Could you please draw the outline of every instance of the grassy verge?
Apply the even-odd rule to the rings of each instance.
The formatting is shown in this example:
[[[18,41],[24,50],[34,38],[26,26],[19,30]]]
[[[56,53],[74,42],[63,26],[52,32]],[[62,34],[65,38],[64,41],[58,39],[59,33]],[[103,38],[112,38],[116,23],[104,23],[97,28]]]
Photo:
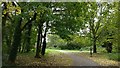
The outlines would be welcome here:
[[[76,55],[85,57],[90,59],[96,62],[102,66],[118,66],[119,61],[113,60],[110,59],[110,56],[112,59],[113,54],[101,53],[97,53],[92,55],[92,56],[91,58],[89,52],[78,52],[80,53],[75,53]]]
[[[25,53],[19,53],[15,62],[16,63],[12,65],[15,66],[70,66],[72,62],[70,58],[67,57],[69,56],[67,56],[62,53],[52,49],[47,49],[46,52],[45,56],[41,56],[41,58],[34,58],[35,54],[35,52]],[[7,60],[7,59],[3,61],[3,66],[7,66],[6,65],[9,66],[10,66],[10,64],[8,65]]]
[[[60,66],[70,66],[72,64],[72,60],[69,58],[68,57],[68,56],[63,53],[60,52],[55,49],[47,49],[46,51],[46,55],[48,58],[49,63],[52,62],[54,63],[50,63],[54,66],[54,65],[57,66],[55,65]]]
[[[63,51],[70,52],[76,52],[74,53],[79,52],[81,51],[77,50],[65,50]]]

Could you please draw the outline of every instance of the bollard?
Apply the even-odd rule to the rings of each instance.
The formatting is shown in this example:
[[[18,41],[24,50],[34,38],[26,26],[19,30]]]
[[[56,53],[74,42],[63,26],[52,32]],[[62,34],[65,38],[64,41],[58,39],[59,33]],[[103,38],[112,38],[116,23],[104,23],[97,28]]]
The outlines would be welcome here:
[[[90,47],[90,57],[92,57],[92,47]]]

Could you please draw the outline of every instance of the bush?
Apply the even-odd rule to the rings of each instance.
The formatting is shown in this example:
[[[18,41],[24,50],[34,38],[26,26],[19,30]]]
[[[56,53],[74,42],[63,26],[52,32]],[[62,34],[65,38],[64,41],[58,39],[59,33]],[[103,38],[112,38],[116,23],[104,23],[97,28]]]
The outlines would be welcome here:
[[[90,47],[83,47],[79,50],[82,51],[90,51]]]
[[[59,46],[59,48],[64,49],[73,50],[77,50],[81,49],[81,45],[77,43],[69,42],[68,41],[67,45],[63,46]]]
[[[81,47],[80,44],[76,43],[68,43],[67,45],[69,50],[76,50],[74,49],[78,50],[82,48]]]
[[[63,46],[59,46],[60,49],[62,50],[67,49],[67,45]]]

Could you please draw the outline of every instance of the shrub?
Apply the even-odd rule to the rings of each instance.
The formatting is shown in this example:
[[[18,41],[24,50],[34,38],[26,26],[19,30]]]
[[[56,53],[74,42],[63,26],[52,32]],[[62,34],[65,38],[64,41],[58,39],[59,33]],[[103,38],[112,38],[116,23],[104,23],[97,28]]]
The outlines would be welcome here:
[[[59,46],[59,48],[64,49],[73,50],[77,50],[81,49],[81,45],[78,43],[68,42],[67,45],[61,46]]]

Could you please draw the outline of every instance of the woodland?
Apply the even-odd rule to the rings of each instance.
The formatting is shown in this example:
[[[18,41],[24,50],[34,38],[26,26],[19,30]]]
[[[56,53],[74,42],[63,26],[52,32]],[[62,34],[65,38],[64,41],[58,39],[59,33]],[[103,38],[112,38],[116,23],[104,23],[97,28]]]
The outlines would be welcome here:
[[[37,59],[43,59],[40,61],[43,61],[44,57],[47,61],[48,58],[46,56],[50,55],[55,50],[63,50],[76,51],[76,50],[80,52],[83,51],[88,51],[88,55],[90,50],[91,50],[92,54],[103,54],[109,56],[109,59],[112,60],[119,62],[120,60],[120,54],[119,56],[120,50],[119,40],[120,38],[120,31],[119,27],[120,23],[120,2],[1,2],[2,12],[2,48],[3,66],[19,65],[19,61],[24,61],[23,58],[27,58],[28,57],[24,55],[32,56],[30,57]],[[17,61],[19,56],[22,56],[21,60]],[[40,64],[37,65],[41,66]],[[59,54],[58,57],[60,56]]]

